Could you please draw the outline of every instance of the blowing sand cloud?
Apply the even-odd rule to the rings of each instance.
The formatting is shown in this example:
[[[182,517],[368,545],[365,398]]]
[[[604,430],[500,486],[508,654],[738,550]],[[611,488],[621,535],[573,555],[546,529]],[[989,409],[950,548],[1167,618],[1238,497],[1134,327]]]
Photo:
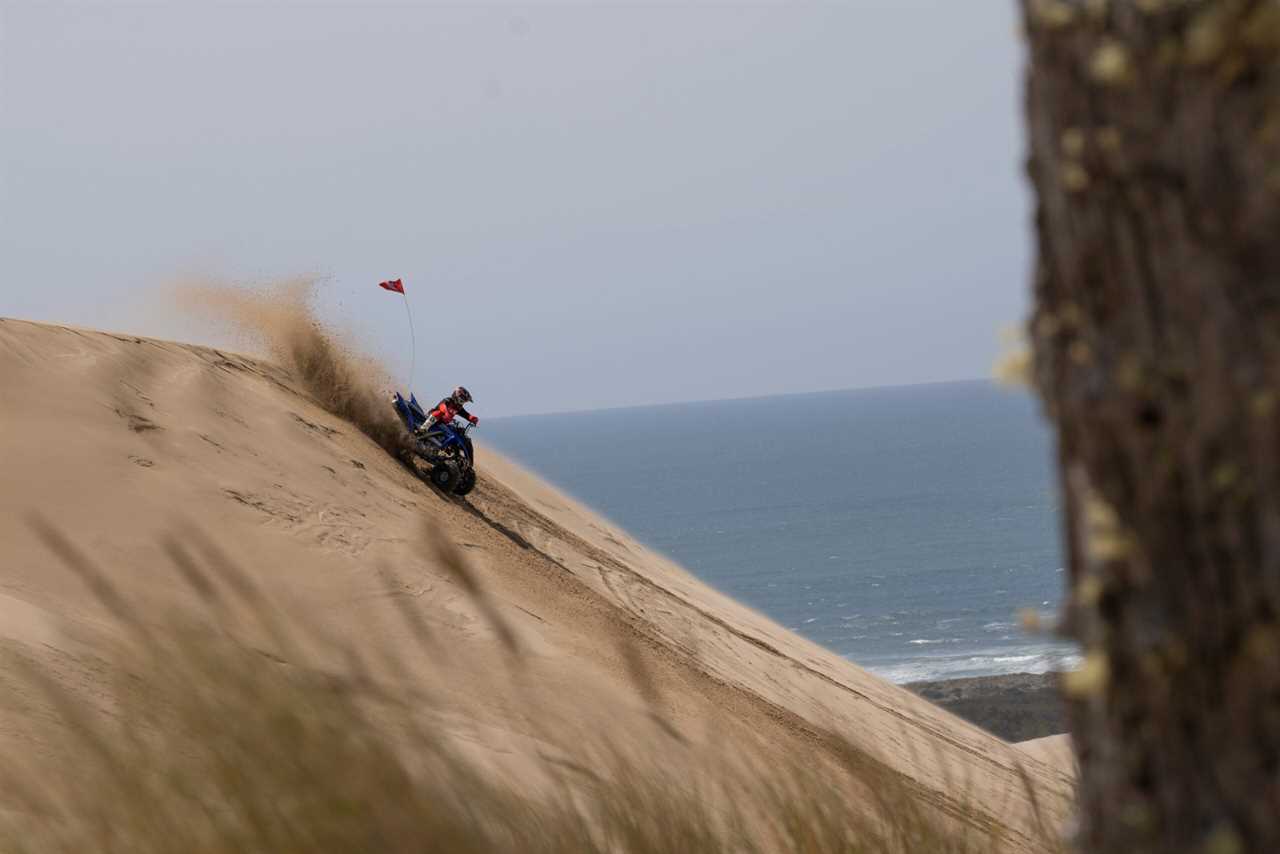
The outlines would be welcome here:
[[[178,285],[175,292],[181,307],[202,322],[229,326],[246,348],[263,353],[293,373],[308,393],[327,411],[354,424],[386,449],[394,454],[403,447],[403,432],[380,390],[391,385],[387,370],[375,359],[359,351],[349,340],[319,319],[313,307],[315,279],[296,278],[249,289],[211,281],[187,282]]]

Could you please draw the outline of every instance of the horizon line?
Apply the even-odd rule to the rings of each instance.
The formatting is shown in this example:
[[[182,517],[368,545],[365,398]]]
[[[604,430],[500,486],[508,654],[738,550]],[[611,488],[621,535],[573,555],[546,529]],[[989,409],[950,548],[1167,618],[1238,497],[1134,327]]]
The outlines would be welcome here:
[[[992,377],[969,377],[943,380],[929,380],[913,382],[819,389],[800,392],[788,392],[768,394],[753,394],[720,398],[690,399],[597,407],[525,412],[490,416],[491,420],[528,417],[539,417],[561,415],[577,415],[700,404],[742,402],[768,399],[801,397],[850,392],[867,392],[894,389],[977,383],[998,384]]]

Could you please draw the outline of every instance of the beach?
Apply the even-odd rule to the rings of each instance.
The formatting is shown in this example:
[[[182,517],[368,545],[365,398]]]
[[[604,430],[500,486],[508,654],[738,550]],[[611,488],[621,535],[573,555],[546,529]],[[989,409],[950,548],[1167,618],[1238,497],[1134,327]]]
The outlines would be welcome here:
[[[926,682],[908,683],[905,687],[929,701],[1007,741],[1022,742],[1067,733],[1056,673],[1043,674],[1015,674]]]

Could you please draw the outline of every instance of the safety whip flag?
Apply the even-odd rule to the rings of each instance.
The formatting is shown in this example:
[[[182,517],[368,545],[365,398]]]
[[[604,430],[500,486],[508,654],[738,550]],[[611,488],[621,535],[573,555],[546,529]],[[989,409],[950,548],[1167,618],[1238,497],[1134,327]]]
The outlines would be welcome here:
[[[414,331],[412,316],[404,286],[401,279],[381,281],[378,286],[385,290],[399,294],[403,297],[411,338],[411,362],[408,377],[409,387],[412,391],[414,373],[416,366],[416,335]]]

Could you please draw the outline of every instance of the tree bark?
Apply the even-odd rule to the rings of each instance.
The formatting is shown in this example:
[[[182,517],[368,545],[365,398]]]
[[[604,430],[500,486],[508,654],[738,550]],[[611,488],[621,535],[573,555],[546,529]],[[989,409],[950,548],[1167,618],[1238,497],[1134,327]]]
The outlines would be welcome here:
[[[1027,103],[1031,178],[1038,197],[1035,302],[1029,326],[1034,382],[1058,431],[1071,591],[1064,624],[1086,651],[1084,666],[1064,681],[1081,768],[1079,846],[1095,852],[1280,852],[1280,50],[1280,3],[1268,0],[1021,0],[1028,42]]]

